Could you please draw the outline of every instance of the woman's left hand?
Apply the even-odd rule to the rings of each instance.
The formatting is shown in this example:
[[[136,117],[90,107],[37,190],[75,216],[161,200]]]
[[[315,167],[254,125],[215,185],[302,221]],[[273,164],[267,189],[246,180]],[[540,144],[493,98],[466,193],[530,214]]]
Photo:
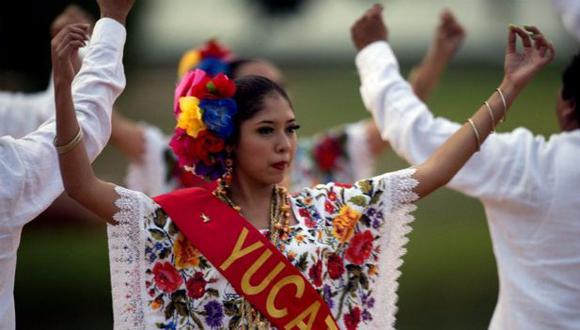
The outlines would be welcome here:
[[[533,78],[535,74],[554,59],[555,51],[553,46],[535,26],[524,26],[524,28],[511,25],[509,31],[508,43],[506,51],[504,69],[504,79],[510,82],[517,88],[521,89]],[[523,46],[523,50],[519,52],[516,48],[516,41],[518,37],[522,40]]]

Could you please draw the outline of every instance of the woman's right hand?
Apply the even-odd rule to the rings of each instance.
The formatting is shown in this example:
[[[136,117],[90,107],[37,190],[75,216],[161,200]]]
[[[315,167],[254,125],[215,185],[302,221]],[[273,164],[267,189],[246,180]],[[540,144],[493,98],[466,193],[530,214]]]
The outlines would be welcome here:
[[[506,51],[504,69],[504,81],[510,83],[518,89],[522,89],[536,74],[540,70],[554,59],[555,51],[553,46],[535,26],[526,26],[523,28],[511,25],[509,29],[508,45]],[[522,40],[523,46],[523,50],[519,52],[516,47],[516,41],[518,37]]]

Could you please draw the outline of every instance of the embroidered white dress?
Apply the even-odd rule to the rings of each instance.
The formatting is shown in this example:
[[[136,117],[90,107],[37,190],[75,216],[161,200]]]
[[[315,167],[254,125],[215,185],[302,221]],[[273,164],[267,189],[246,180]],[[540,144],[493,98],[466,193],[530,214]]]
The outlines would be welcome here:
[[[413,203],[417,197],[413,190],[417,183],[412,177],[414,169],[407,169],[356,182],[353,186],[331,183],[301,190],[290,199],[297,222],[292,228],[288,239],[282,242],[281,251],[305,276],[328,304],[341,329],[388,329],[394,327],[398,286],[399,268],[413,217],[409,213],[415,209]],[[241,298],[227,281],[194,246],[187,241],[173,222],[157,204],[144,194],[117,187],[120,197],[115,204],[120,208],[114,219],[120,223],[108,228],[115,329],[217,329],[234,328],[244,321],[240,317]]]

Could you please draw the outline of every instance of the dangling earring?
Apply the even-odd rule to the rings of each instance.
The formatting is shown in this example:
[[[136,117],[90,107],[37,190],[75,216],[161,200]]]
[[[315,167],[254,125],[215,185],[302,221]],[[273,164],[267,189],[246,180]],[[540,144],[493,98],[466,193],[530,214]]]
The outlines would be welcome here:
[[[231,185],[233,177],[233,162],[231,153],[231,149],[228,145],[228,147],[226,147],[226,156],[224,162],[225,168],[225,172],[224,172],[219,180],[219,187],[221,188],[222,192],[227,192]]]

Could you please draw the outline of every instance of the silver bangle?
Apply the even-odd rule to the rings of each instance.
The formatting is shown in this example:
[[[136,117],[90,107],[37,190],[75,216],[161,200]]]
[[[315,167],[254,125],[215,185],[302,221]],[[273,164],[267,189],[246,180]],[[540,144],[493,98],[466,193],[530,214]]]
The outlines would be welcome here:
[[[67,143],[63,145],[57,145],[55,136],[53,143],[55,147],[58,154],[60,155],[66,153],[70,151],[74,148],[82,141],[83,137],[83,132],[81,127],[79,127],[79,131],[78,132],[72,140]]]
[[[504,122],[507,116],[507,104],[506,99],[504,95],[504,94],[499,87],[495,89],[496,90],[500,96],[501,99],[504,107],[504,115],[502,119],[499,121]]]
[[[492,125],[491,133],[495,133],[495,119],[492,108],[491,107],[488,102],[489,101],[484,101],[484,105],[485,105],[487,109],[491,119],[491,127]]]
[[[479,132],[472,119],[470,118],[469,117],[468,122],[471,126],[474,133],[477,144],[477,148],[476,151],[480,151],[481,145],[481,141]]]

